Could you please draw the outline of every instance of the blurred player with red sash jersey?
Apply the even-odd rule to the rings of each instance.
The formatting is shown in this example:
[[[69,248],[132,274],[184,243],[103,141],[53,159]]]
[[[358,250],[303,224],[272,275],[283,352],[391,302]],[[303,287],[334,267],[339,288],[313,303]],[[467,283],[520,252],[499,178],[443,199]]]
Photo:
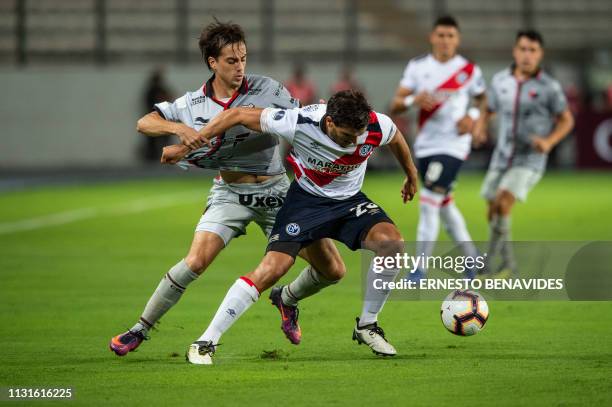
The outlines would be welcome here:
[[[437,18],[430,35],[431,53],[412,59],[407,66],[391,104],[392,113],[396,114],[405,111],[414,105],[419,108],[418,120],[419,130],[414,146],[414,150],[424,188],[420,191],[419,204],[420,213],[417,234],[417,255],[431,256],[438,236],[440,217],[451,238],[461,246],[465,255],[474,257],[478,255],[461,213],[455,204],[451,192],[461,166],[470,153],[473,133],[480,138],[483,128],[482,117],[486,108],[485,84],[481,70],[478,66],[457,53],[460,40],[459,26],[453,17]],[[410,279],[418,279],[425,276],[427,270],[421,269],[411,275]],[[474,107],[469,107],[473,99],[476,103]]]

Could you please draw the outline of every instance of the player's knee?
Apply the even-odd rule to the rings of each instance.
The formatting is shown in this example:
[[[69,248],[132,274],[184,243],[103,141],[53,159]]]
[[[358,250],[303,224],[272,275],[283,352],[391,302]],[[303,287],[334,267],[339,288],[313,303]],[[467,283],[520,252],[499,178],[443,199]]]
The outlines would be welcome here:
[[[203,257],[196,254],[190,253],[185,257],[185,261],[190,270],[197,274],[201,274],[205,271],[209,264]]]
[[[498,215],[504,216],[510,214],[512,207],[514,203],[515,199],[512,193],[504,190],[499,193],[497,200],[497,209]]]
[[[331,282],[336,282],[340,280],[345,276],[346,272],[346,268],[344,262],[340,259],[333,259],[330,264],[326,269],[324,274],[325,278]]]
[[[403,252],[404,244],[401,234],[395,225],[391,223],[383,222],[376,225],[371,229],[366,238],[366,247],[374,251],[379,256],[394,256],[395,254]]]

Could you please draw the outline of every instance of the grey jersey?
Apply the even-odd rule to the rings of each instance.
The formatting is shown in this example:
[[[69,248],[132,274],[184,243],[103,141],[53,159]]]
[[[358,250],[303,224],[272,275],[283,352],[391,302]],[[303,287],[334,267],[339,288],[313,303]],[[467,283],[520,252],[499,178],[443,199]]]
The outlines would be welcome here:
[[[214,97],[212,91],[213,75],[203,87],[193,92],[188,92],[171,103],[165,102],[156,104],[155,108],[166,120],[180,122],[198,131],[217,115],[230,107],[241,107],[246,106],[264,108],[269,107],[290,108],[299,107],[299,101],[291,97],[282,84],[268,77],[256,75],[246,75],[240,88],[230,99],[224,102]],[[262,175],[275,175],[285,172],[280,149],[280,142],[276,136],[254,132],[242,126],[236,126],[211,140],[212,147],[206,147],[190,152],[180,164],[212,169],[241,172]]]
[[[513,74],[513,68],[511,67],[495,74],[492,80],[488,95],[489,110],[497,113],[499,120],[499,128],[497,142],[489,168],[498,170],[518,166],[531,168],[538,171],[543,171],[546,166],[547,155],[539,153],[532,147],[531,141],[534,136],[547,137],[555,126],[555,117],[564,111],[567,107],[566,98],[558,81],[541,71],[527,80],[519,82]]]

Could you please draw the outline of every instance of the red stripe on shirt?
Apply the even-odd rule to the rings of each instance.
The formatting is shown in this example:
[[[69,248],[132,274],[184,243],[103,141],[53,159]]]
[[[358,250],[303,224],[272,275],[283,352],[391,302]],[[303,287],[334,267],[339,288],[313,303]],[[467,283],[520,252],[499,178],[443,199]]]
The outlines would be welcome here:
[[[356,146],[355,150],[350,154],[346,154],[334,160],[334,164],[343,165],[357,165],[362,163],[367,160],[374,150],[381,143],[383,135],[375,112],[371,111],[369,115],[368,134],[364,143]],[[303,168],[293,161],[289,160],[290,163],[294,164],[312,181],[319,187],[327,185],[337,178],[346,173],[328,172],[324,172],[311,169]],[[367,145],[372,146],[362,155],[362,148]]]
[[[452,90],[456,90],[460,89],[463,85],[467,83],[471,77],[473,73],[475,65],[472,63],[467,63],[443,83],[436,88],[435,91]],[[444,102],[436,104],[431,110],[420,109],[419,114],[419,128],[422,128],[427,121],[440,109]],[[468,75],[466,79],[460,82],[458,78],[461,73]]]

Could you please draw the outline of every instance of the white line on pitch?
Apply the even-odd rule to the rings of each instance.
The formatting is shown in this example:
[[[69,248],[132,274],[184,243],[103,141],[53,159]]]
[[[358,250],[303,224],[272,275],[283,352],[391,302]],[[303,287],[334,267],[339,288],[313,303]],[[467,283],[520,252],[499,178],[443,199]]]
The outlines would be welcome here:
[[[33,218],[10,222],[0,223],[0,235],[23,231],[34,230],[42,228],[66,224],[86,219],[94,218],[102,216],[115,216],[133,213],[137,213],[186,203],[190,203],[204,200],[204,195],[184,194],[179,195],[169,195],[144,199],[140,199],[104,208],[82,208]]]

